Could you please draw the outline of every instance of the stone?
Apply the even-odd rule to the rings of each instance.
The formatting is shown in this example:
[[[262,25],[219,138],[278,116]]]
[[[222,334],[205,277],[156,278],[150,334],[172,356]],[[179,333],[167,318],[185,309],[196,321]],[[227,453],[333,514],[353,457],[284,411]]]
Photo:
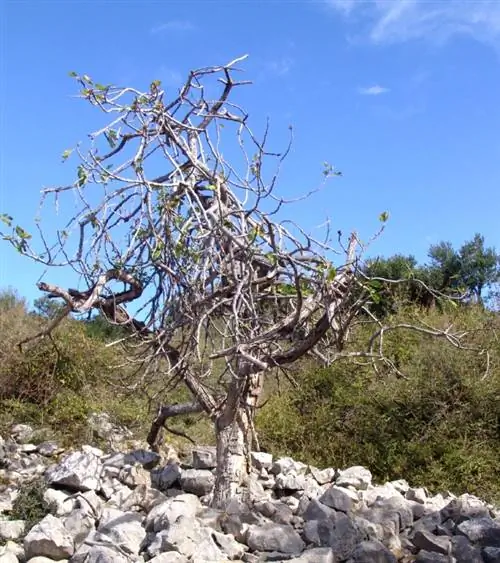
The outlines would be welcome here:
[[[295,557],[288,560],[288,563],[336,563],[336,561],[333,552],[330,548],[313,548],[305,551],[299,557]]]
[[[192,467],[195,469],[213,469],[217,467],[216,451],[216,447],[205,447],[203,448],[194,448],[192,451]]]
[[[450,556],[424,550],[421,550],[417,555],[413,562],[418,563],[456,563],[455,558]]]
[[[272,467],[273,463],[273,458],[272,454],[265,452],[251,452],[250,457],[253,468],[254,466],[258,471],[263,469],[268,470]]]
[[[249,525],[246,535],[246,543],[253,551],[264,551],[268,552],[277,551],[281,553],[294,554],[299,554],[304,550],[305,545],[299,534],[289,525],[270,524],[263,527],[256,525]]]
[[[155,556],[164,551],[176,551],[183,555],[192,561],[195,559],[209,561],[224,561],[228,559],[214,541],[212,534],[212,530],[203,527],[194,519],[183,517],[179,517],[175,522],[169,525],[168,529],[163,530],[157,534],[147,550],[149,555]]]
[[[132,559],[125,553],[116,548],[106,536],[94,531],[88,537],[85,541],[75,553],[71,559],[71,563],[131,563]]]
[[[471,543],[477,544],[482,547],[500,547],[500,523],[496,522],[492,519],[488,517],[483,517],[466,520],[457,525],[457,533],[464,535]]]
[[[241,559],[245,553],[245,552],[249,550],[247,546],[239,542],[230,534],[223,534],[216,531],[212,531],[212,537],[216,544],[220,549],[230,560]]]
[[[416,532],[412,540],[413,544],[420,549],[437,553],[446,554],[451,551],[451,539],[446,536],[437,536],[427,531],[423,530]]]
[[[132,512],[124,512],[120,510],[111,508],[104,508],[97,531],[111,540],[114,546],[127,553],[132,554],[138,554],[142,544],[146,536],[146,531],[142,525],[143,516],[138,513]]]
[[[330,487],[319,497],[319,501],[323,504],[333,509],[347,513],[352,511],[353,507],[356,506],[359,500],[358,496],[353,491],[336,485]]]
[[[96,520],[85,510],[80,508],[73,511],[62,519],[64,527],[72,537],[75,550],[78,549],[83,542],[94,529]]]
[[[350,559],[353,563],[397,563],[397,558],[384,544],[377,540],[369,540],[367,541],[363,541],[357,545]]]
[[[426,491],[424,488],[421,487],[417,488],[409,488],[405,495],[405,499],[417,502],[421,504],[425,504],[427,497]]]
[[[443,521],[450,518],[457,524],[465,520],[474,518],[489,517],[489,509],[483,501],[472,495],[464,494],[448,502],[441,510],[442,519]]]
[[[77,452],[71,453],[63,458],[59,464],[49,467],[45,474],[46,481],[50,485],[55,485],[77,491],[98,490],[100,486],[100,475],[102,467],[99,457],[93,451],[83,452],[85,451]]]
[[[42,519],[39,523],[32,527],[24,539],[24,546],[27,559],[37,556],[44,556],[55,560],[62,559],[66,559],[72,556],[74,552],[74,544],[73,539],[69,533],[65,528],[61,520],[50,514]]]
[[[181,471],[180,484],[182,489],[187,493],[191,493],[201,497],[208,494],[212,491],[215,481],[215,477],[212,471],[200,469],[189,469]]]
[[[290,473],[293,473],[297,475],[302,475],[306,473],[308,465],[295,461],[289,457],[284,457],[276,460],[270,469],[270,472],[275,475],[282,474],[286,475]]]
[[[334,519],[326,520],[312,520],[304,522],[303,536],[306,542],[316,547],[331,547],[336,558],[341,559],[348,559],[352,554],[359,539],[359,533],[352,521],[343,513],[337,512]]]
[[[127,429],[120,425],[112,423],[109,414],[105,413],[99,413],[93,412],[87,417],[87,422],[96,437],[107,441],[110,446],[114,448],[119,447],[119,444],[128,438],[132,437],[132,433]]]
[[[482,550],[482,554],[484,563],[500,563],[500,547],[486,547]]]
[[[201,510],[202,506],[197,496],[190,494],[181,494],[162,503],[157,505],[147,514],[145,522],[145,527],[147,531],[159,532],[182,517],[193,520],[196,516],[197,512]]]
[[[332,468],[328,468],[321,470],[309,465],[309,470],[314,479],[316,480],[319,485],[323,485],[328,484],[334,481],[336,474],[336,470]]]
[[[122,484],[126,485],[131,488],[135,488],[139,485],[151,486],[151,478],[150,474],[142,465],[138,463],[134,465],[127,465],[121,468],[118,475],[118,479]]]
[[[304,490],[305,486],[305,475],[298,475],[292,472],[285,474],[281,474],[281,473],[276,476],[274,487],[275,489],[282,490],[299,491]]]
[[[33,428],[26,424],[16,424],[11,427],[10,432],[11,437],[19,444],[24,444],[29,442],[33,438],[34,432]]]
[[[151,479],[152,485],[156,488],[161,491],[165,491],[173,486],[180,481],[181,476],[182,472],[178,464],[174,463],[173,464],[169,464],[161,468],[157,468],[151,472]]]
[[[6,551],[3,553],[0,552],[0,563],[19,563],[19,560],[17,556],[13,553],[9,551]]]
[[[22,520],[0,520],[0,540],[3,541],[11,540],[15,540],[21,537],[25,530],[25,522]]]
[[[188,563],[188,558],[175,551],[170,551],[172,552],[167,552],[161,553],[149,560],[149,563]]]
[[[64,448],[60,447],[56,442],[52,441],[45,441],[37,445],[37,452],[41,455],[47,457],[53,457],[58,455],[64,451]]]
[[[148,513],[156,506],[168,500],[168,497],[158,490],[146,485],[138,485],[125,500],[118,505],[121,510],[126,511],[142,510],[146,513]]]
[[[456,559],[457,563],[484,563],[480,549],[471,545],[465,536],[458,535],[451,538],[450,542],[452,547],[451,553]]]
[[[361,466],[354,466],[339,472],[335,482],[339,486],[347,487],[351,486],[357,489],[366,490],[371,483],[372,479],[372,475],[369,470]]]

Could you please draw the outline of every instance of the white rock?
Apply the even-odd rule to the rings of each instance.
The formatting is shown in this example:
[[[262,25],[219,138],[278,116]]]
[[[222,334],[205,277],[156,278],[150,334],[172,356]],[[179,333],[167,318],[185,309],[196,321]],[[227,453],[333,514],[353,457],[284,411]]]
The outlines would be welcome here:
[[[154,507],[149,513],[146,518],[145,524],[146,530],[151,531],[158,532],[166,528],[177,520],[182,516],[189,519],[194,519],[197,513],[203,508],[197,496],[190,494],[180,494]]]
[[[365,490],[371,484],[372,478],[371,472],[367,469],[361,466],[353,466],[340,472],[335,482],[337,485],[346,487],[351,486],[355,487],[357,489]]]
[[[273,464],[273,458],[272,454],[265,452],[251,452],[250,456],[252,465],[258,470],[266,469],[266,470],[271,468]]]
[[[74,549],[74,544],[71,536],[64,526],[61,520],[49,514],[31,529],[24,539],[24,546],[27,559],[37,556],[44,556],[53,559],[66,559],[73,555]]]
[[[13,540],[17,539],[23,535],[25,528],[25,522],[22,520],[0,520],[0,540],[4,541],[9,540]]]
[[[146,536],[146,531],[142,526],[143,517],[139,513],[131,512],[124,512],[118,509],[104,508],[102,514],[97,531],[110,538],[115,546],[128,553],[134,554],[138,554],[142,543]]]
[[[93,450],[88,447],[86,451],[72,453],[63,458],[59,464],[49,467],[46,472],[46,481],[50,484],[66,487],[73,490],[83,491],[100,489],[100,476],[102,465],[99,458]]]

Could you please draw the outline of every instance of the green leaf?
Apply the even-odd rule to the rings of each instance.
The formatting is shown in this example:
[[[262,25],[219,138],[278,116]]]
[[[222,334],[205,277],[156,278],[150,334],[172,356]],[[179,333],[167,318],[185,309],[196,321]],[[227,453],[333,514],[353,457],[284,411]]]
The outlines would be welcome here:
[[[62,154],[62,160],[63,162],[67,160],[72,153],[74,149],[66,149]]]
[[[78,185],[79,187],[83,187],[87,181],[88,177],[88,174],[85,168],[81,165],[79,165],[77,171],[78,181]]]
[[[383,223],[387,222],[389,218],[389,214],[386,210],[379,215],[379,220]]]
[[[0,221],[6,225],[6,226],[11,227],[12,221],[13,221],[13,217],[7,214],[3,213],[4,214],[0,214]]]
[[[69,76],[74,78],[78,77],[78,74],[74,71],[70,71],[68,74]]]
[[[19,238],[23,239],[24,240],[28,240],[32,238],[30,234],[25,231],[22,227],[18,226],[15,227],[15,232]]]
[[[108,86],[98,83],[95,84],[95,89],[101,91],[107,90]]]
[[[333,282],[335,278],[337,273],[335,267],[331,266],[330,266],[327,271],[327,281],[329,282]]]

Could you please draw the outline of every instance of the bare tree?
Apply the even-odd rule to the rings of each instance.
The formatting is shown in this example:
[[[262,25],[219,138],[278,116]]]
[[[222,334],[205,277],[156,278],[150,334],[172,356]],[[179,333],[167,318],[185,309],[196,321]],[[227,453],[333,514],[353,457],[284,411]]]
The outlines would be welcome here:
[[[235,66],[243,57],[225,65],[192,71],[176,97],[168,102],[158,80],[146,91],[96,84],[87,76],[74,75],[81,86],[81,96],[107,115],[110,122],[90,136],[91,145],[87,152],[78,147],[77,179],[73,184],[43,190],[42,204],[51,196],[58,206],[65,195],[74,197],[78,209],[64,228],[55,232],[55,243],[49,245],[46,233],[38,222],[42,251],[35,252],[29,235],[18,226],[6,237],[21,253],[45,265],[70,267],[79,276],[81,289],[68,289],[41,281],[38,289],[64,301],[66,306],[39,337],[51,332],[65,315],[99,310],[112,323],[128,326],[130,335],[122,341],[129,351],[135,341],[142,367],[172,385],[185,384],[192,394],[192,403],[161,406],[147,440],[156,448],[159,432],[170,416],[204,411],[214,423],[217,443],[217,475],[212,504],[223,507],[237,491],[248,470],[248,451],[258,447],[253,422],[265,372],[282,370],[310,353],[327,364],[347,355],[383,359],[382,338],[387,328],[378,323],[368,307],[374,290],[357,269],[362,246],[353,232],[344,248],[339,240],[335,251],[327,231],[324,240],[315,240],[291,220],[282,219],[286,201],[276,195],[276,182],[280,165],[287,153],[277,154],[267,150],[267,129],[259,140],[249,127],[246,113],[230,99],[235,88],[247,83],[234,80]],[[346,352],[345,345],[351,328],[361,315],[377,325],[368,351]],[[453,344],[459,345],[459,338],[447,333]],[[232,146],[222,141],[230,134]],[[336,174],[327,166],[325,176]]]

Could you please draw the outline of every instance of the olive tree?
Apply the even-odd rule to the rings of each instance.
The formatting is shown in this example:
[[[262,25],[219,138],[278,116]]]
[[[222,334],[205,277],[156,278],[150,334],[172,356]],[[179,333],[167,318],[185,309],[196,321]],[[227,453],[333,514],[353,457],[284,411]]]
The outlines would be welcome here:
[[[278,171],[289,147],[281,154],[269,151],[267,129],[259,139],[251,130],[247,114],[232,98],[234,90],[247,83],[235,79],[239,58],[225,65],[191,71],[180,91],[169,100],[159,81],[154,81],[146,91],[95,83],[89,76],[72,74],[81,87],[80,95],[107,117],[102,127],[90,135],[90,146],[64,152],[63,159],[78,157],[75,183],[42,190],[42,201],[53,213],[54,205],[63,207],[65,198],[76,201],[76,209],[65,226],[50,234],[40,221],[37,225],[42,248],[37,251],[29,234],[18,225],[4,236],[23,254],[47,266],[71,268],[80,280],[79,290],[44,281],[37,283],[40,290],[63,301],[64,308],[37,337],[47,335],[66,314],[98,311],[108,322],[124,326],[129,335],[122,339],[125,351],[136,350],[127,360],[140,361],[144,370],[172,385],[186,385],[192,396],[191,403],[160,406],[147,440],[157,448],[159,431],[170,416],[204,411],[214,423],[217,448],[217,472],[212,504],[223,507],[237,492],[248,470],[248,452],[259,447],[253,423],[264,375],[280,369],[286,376],[288,366],[307,355],[313,355],[325,364],[350,355],[385,361],[382,351],[383,327],[369,310],[378,286],[361,274],[358,265],[363,246],[354,232],[343,246],[340,234],[333,242],[327,228],[323,240],[315,239],[285,215],[287,200],[277,194]],[[369,351],[346,352],[345,344],[353,326],[361,318],[376,324]],[[458,346],[459,339],[449,332],[435,332]],[[328,165],[324,171],[326,178],[336,174]],[[12,226],[12,218],[4,214],[3,221]]]

